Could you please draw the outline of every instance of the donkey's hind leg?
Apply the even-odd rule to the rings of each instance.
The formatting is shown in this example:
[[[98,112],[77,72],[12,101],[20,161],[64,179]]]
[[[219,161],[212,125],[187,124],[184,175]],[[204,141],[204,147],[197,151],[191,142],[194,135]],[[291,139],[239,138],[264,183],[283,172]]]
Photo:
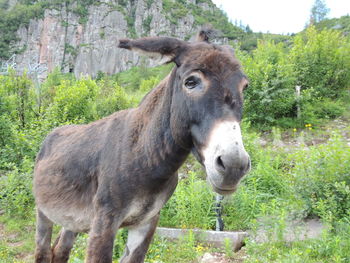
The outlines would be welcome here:
[[[53,252],[52,259],[52,263],[64,263],[68,262],[70,252],[73,246],[77,233],[62,228],[62,229],[59,235],[52,248],[52,254]]]
[[[38,209],[37,210],[37,215],[36,236],[36,244],[35,259],[35,263],[50,263],[52,258],[51,245],[51,239],[53,223]]]
[[[120,262],[123,263],[139,263],[143,262],[149,246],[152,240],[158,221],[159,215],[154,217],[146,224],[134,227],[129,229],[128,234],[128,238],[127,243],[124,254]]]

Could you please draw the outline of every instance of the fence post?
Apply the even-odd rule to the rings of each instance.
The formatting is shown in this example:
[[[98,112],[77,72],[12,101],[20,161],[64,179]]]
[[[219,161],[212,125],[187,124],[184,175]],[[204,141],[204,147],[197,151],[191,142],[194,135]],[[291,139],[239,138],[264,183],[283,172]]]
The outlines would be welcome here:
[[[301,86],[297,86],[295,87],[296,93],[297,109],[297,119],[300,119],[301,117],[300,101],[301,93]]]

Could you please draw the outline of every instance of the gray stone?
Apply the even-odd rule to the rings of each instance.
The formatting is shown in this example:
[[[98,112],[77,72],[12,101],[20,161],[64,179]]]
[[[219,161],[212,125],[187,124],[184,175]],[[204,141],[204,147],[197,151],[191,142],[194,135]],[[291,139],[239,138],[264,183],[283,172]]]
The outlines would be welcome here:
[[[233,251],[237,251],[244,245],[244,239],[249,236],[247,233],[242,231],[238,232],[220,231],[203,230],[197,229],[190,230],[188,229],[181,229],[169,228],[157,227],[156,233],[160,236],[172,240],[178,239],[189,233],[189,231],[193,231],[194,235],[195,235],[197,240],[205,243],[209,243],[217,247],[225,247],[225,239],[230,240],[232,247]]]

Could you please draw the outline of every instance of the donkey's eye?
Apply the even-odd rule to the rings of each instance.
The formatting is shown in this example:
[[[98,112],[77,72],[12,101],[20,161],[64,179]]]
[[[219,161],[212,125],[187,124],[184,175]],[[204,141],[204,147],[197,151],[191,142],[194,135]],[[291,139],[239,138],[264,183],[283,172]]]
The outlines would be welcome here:
[[[186,88],[191,89],[192,89],[198,86],[201,82],[201,81],[198,77],[192,76],[191,76],[185,80],[184,84]]]

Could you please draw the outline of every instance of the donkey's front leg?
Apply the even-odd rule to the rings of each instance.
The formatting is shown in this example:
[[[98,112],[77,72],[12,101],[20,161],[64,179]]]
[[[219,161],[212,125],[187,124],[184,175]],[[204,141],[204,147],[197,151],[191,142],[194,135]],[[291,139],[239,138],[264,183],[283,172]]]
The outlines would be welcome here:
[[[113,245],[116,232],[119,226],[118,220],[115,216],[110,213],[106,212],[100,212],[95,214],[92,225],[89,235],[87,254],[85,262],[88,263],[111,263],[112,259]]]
[[[129,228],[128,235],[127,246],[126,244],[125,252],[120,262],[121,263],[140,263],[144,262],[145,255],[152,240],[159,218],[159,214],[158,214],[145,224],[141,225],[131,228]]]

